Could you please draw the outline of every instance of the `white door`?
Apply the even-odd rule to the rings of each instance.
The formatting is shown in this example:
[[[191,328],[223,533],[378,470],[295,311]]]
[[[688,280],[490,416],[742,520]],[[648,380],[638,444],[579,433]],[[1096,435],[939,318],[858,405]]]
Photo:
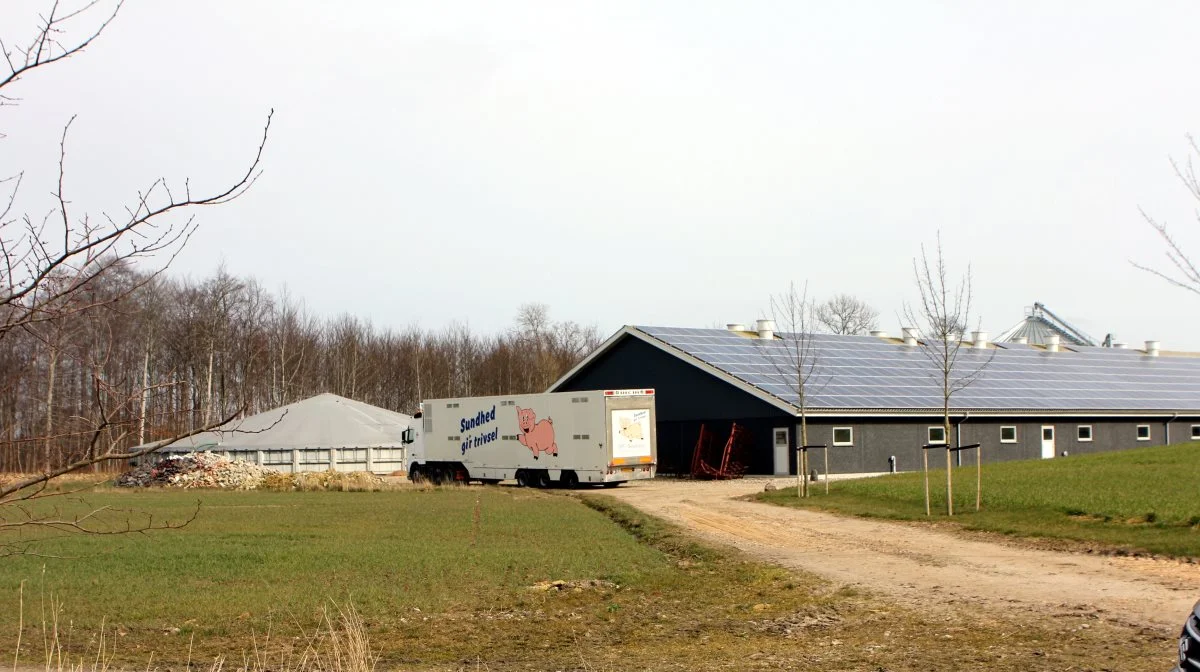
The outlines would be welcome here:
[[[1045,459],[1055,457],[1055,445],[1054,426],[1043,425],[1042,428],[1042,458]]]
[[[790,471],[789,466],[789,454],[790,450],[789,431],[787,427],[774,428],[774,473],[778,476],[784,476],[789,475]]]

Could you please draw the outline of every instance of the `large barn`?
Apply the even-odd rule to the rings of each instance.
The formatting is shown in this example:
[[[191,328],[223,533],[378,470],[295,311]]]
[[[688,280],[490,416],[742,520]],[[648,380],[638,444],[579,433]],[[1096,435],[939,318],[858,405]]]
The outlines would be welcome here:
[[[899,339],[877,331],[868,336],[811,335],[813,366],[805,394],[809,444],[829,445],[831,473],[859,473],[918,469],[923,445],[945,441],[954,445],[981,444],[984,461],[1043,458],[1200,440],[1200,355],[1162,351],[1157,342],[1147,342],[1145,349],[1078,346],[1051,337],[1046,345],[988,342],[984,333],[960,347],[957,372],[981,371],[976,381],[952,396],[952,436],[943,436],[941,376],[911,329]],[[748,433],[742,458],[749,474],[794,474],[800,407],[788,367],[797,340],[790,334],[776,334],[770,321],[759,321],[755,328],[704,329],[625,326],[551,387],[551,392],[643,387],[656,389],[660,473],[687,473],[702,426],[710,436],[727,437],[734,422]]]

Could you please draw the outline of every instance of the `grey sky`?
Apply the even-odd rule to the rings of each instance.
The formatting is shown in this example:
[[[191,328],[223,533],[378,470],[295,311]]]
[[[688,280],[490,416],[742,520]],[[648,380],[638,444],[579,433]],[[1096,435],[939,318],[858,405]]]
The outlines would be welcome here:
[[[1166,348],[1200,349],[1199,299],[1131,267],[1128,261],[1163,262],[1161,243],[1137,215],[1139,205],[1170,223],[1193,254],[1200,257],[1200,227],[1167,159],[1186,156],[1185,134],[1200,133],[1200,89],[1195,78],[1200,4],[1194,2],[546,3],[289,2],[130,0],[115,23],[83,56],[30,76],[16,91],[23,104],[0,111],[0,170],[27,169],[27,209],[45,208],[61,126],[76,112],[68,164],[77,208],[117,208],[154,177],[191,178],[196,188],[226,182],[250,160],[268,108],[277,110],[262,179],[241,201],[200,212],[201,228],[174,266],[175,272],[206,276],[223,259],[232,273],[257,275],[269,289],[285,285],[320,315],[347,311],[382,325],[436,328],[458,319],[481,331],[506,327],[523,301],[547,302],[555,317],[597,324],[606,334],[627,323],[699,327],[760,317],[770,294],[807,279],[812,294],[853,293],[881,310],[883,327],[896,333],[903,301],[915,299],[911,260],[940,228],[956,273],[973,264],[977,312],[993,335],[1020,320],[1024,307],[1039,300],[1099,338],[1110,330],[1129,343],[1158,337]],[[0,10],[4,38],[21,35],[23,11],[41,4],[23,0]]]

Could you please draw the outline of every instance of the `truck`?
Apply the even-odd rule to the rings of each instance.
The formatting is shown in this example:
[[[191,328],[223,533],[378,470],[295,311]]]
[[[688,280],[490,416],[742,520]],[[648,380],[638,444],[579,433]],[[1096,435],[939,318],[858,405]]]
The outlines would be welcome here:
[[[463,483],[474,481],[491,484],[510,479],[525,487],[573,487],[590,484],[611,487],[633,480],[654,478],[657,464],[655,397],[653,389],[622,389],[427,400],[422,403],[418,421],[406,432],[405,441],[409,443],[408,478],[414,482]]]

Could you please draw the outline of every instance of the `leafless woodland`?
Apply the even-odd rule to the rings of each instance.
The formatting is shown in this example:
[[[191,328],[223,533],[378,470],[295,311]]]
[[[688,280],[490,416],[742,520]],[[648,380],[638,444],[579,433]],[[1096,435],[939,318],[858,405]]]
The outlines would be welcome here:
[[[109,270],[92,288],[97,308],[52,317],[0,339],[0,471],[40,471],[86,452],[103,407],[109,414],[104,445],[114,441],[126,447],[163,439],[206,426],[243,411],[249,415],[326,391],[410,414],[422,398],[542,391],[599,342],[597,329],[570,322],[552,322],[544,305],[522,306],[511,329],[498,334],[477,334],[463,323],[432,331],[383,329],[351,315],[320,319],[287,292],[271,293],[254,279],[235,277],[221,269],[203,281],[152,276],[131,266]]]

